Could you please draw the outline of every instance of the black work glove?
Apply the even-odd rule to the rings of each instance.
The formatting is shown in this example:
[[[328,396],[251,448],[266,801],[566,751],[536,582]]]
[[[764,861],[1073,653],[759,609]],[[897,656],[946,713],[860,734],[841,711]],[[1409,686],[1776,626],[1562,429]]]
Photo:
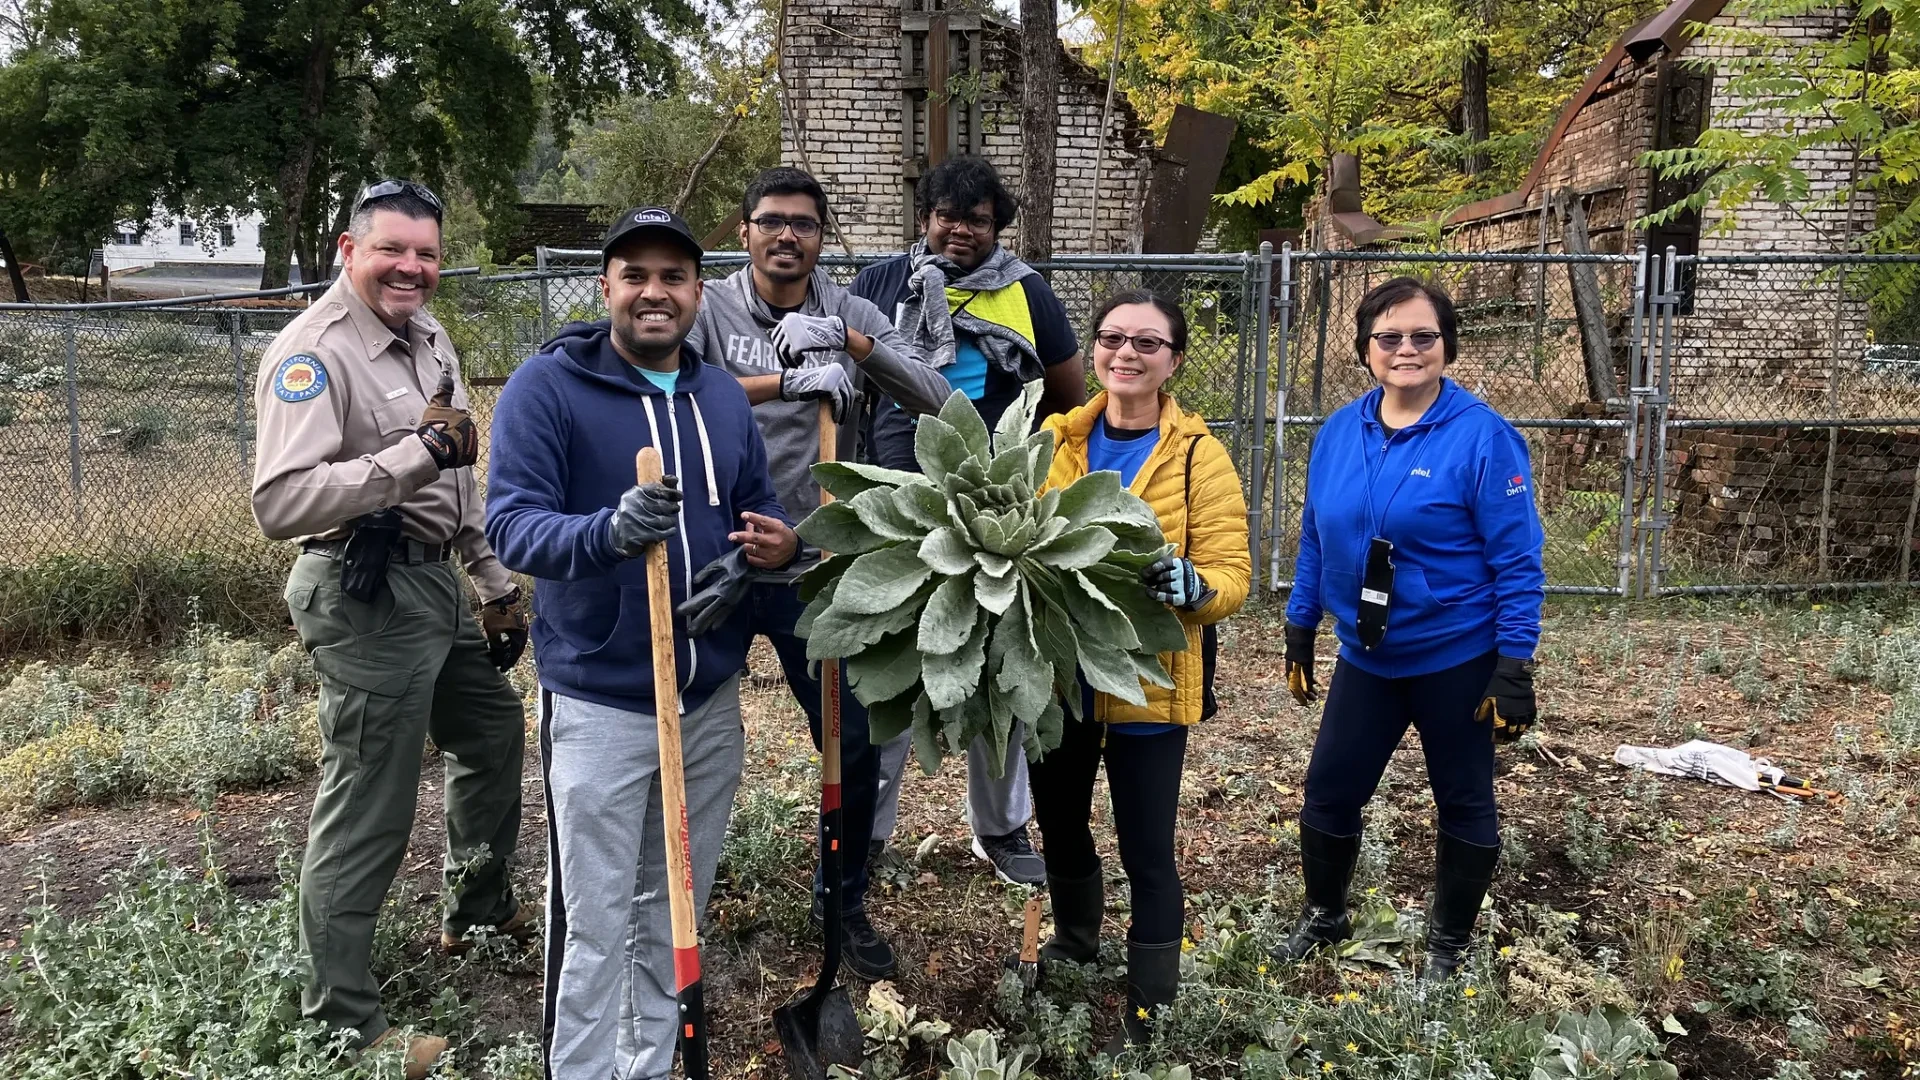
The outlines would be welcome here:
[[[1141,571],[1141,579],[1150,596],[1156,600],[1182,610],[1197,611],[1216,594],[1216,590],[1208,587],[1190,559],[1167,556],[1152,563]]]
[[[1284,661],[1288,690],[1298,705],[1306,706],[1318,699],[1314,673],[1316,630],[1287,623],[1284,630],[1285,648]]]
[[[678,514],[682,497],[675,476],[667,475],[660,481],[632,487],[623,494],[609,525],[610,540],[616,552],[626,558],[640,557],[648,544],[663,542],[677,534]]]
[[[438,468],[442,470],[475,465],[477,461],[478,431],[468,412],[451,406],[451,398],[454,387],[451,376],[443,373],[436,390],[422,416],[422,422],[416,433],[432,455]]]
[[[1510,743],[1518,740],[1534,724],[1536,717],[1536,701],[1533,683],[1534,662],[1503,656],[1498,656],[1494,673],[1485,691],[1476,715],[1478,721],[1491,723],[1493,740],[1497,743]]]
[[[488,644],[489,659],[495,667],[504,672],[514,667],[522,655],[528,642],[528,621],[525,612],[519,608],[520,592],[516,586],[508,594],[482,606],[480,616],[481,625]]]
[[[693,591],[676,609],[676,613],[684,620],[690,637],[701,637],[724,623],[745,596],[757,571],[747,562],[747,549],[739,547],[710,562],[695,575],[692,583]]]

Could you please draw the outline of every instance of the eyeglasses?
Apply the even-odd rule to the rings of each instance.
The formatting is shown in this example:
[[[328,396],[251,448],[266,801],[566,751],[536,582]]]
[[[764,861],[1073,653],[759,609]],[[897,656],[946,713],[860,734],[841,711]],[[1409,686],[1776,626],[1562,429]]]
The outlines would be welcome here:
[[[777,236],[790,227],[797,238],[804,239],[812,238],[821,232],[821,222],[811,218],[791,218],[775,214],[764,214],[750,220],[764,236]]]
[[[357,214],[369,204],[404,194],[418,198],[430,208],[437,223],[443,222],[444,207],[440,199],[424,185],[408,180],[388,179],[373,183],[364,188],[354,202],[351,213]]]
[[[1102,347],[1111,351],[1116,351],[1125,344],[1131,342],[1134,350],[1138,355],[1149,356],[1157,354],[1162,348],[1170,345],[1170,341],[1150,335],[1129,335],[1113,330],[1100,330],[1094,335],[1096,342]]]
[[[1420,331],[1410,334],[1404,334],[1397,332],[1382,332],[1370,334],[1370,339],[1383,350],[1389,353],[1397,352],[1404,342],[1410,341],[1417,352],[1426,352],[1441,340],[1442,335],[1436,331]]]
[[[984,215],[969,215],[946,209],[935,209],[933,213],[937,221],[946,229],[964,228],[975,234],[991,233],[994,229],[994,220]]]

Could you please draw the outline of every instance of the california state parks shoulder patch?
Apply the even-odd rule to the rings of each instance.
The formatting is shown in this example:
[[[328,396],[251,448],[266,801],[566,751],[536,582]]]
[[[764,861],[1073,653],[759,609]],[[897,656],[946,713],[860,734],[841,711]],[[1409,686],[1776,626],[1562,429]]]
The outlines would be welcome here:
[[[280,365],[275,375],[273,389],[275,394],[280,400],[292,403],[310,400],[320,395],[328,386],[328,377],[325,367],[316,356],[309,354],[296,354],[286,358]]]

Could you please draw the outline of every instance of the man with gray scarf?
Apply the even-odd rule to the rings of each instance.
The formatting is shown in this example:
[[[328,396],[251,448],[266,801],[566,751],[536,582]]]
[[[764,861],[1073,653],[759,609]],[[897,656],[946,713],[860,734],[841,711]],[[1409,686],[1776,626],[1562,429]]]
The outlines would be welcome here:
[[[981,157],[959,156],[945,160],[920,177],[915,194],[924,237],[905,255],[867,267],[854,280],[850,290],[891,314],[904,339],[924,352],[951,388],[965,392],[990,429],[1028,381],[1045,379],[1038,418],[1065,412],[1086,400],[1085,373],[1076,337],[1064,308],[1044,278],[998,243],[999,234],[1013,221],[1018,206],[991,164]],[[1002,779],[992,778],[984,739],[969,747],[967,815],[974,835],[973,850],[1005,880],[1034,886],[1045,882],[1044,861],[1032,850],[1026,827],[1032,815],[1025,759],[1017,730],[1010,739]],[[913,449],[916,413],[927,411],[883,396],[872,411],[869,459],[885,467],[918,471]],[[882,749],[879,813],[872,832],[876,852],[892,834],[910,739],[905,734]]]
[[[870,384],[917,413],[938,410],[950,392],[945,380],[898,334],[878,308],[836,284],[817,264],[827,220],[826,195],[816,179],[801,170],[774,167],[759,174],[743,193],[740,235],[751,264],[706,288],[691,340],[706,359],[734,376],[746,392],[765,443],[775,491],[796,521],[820,503],[809,467],[819,458],[819,400],[831,402],[839,436],[837,459],[855,461],[861,397]],[[704,569],[694,583],[701,589],[682,609],[692,633],[721,622],[736,603],[751,604],[753,633],[767,635],[779,658],[788,683],[807,715],[816,748],[821,739],[820,684],[809,674],[804,640],[793,632],[803,609],[790,580],[766,580],[731,554]],[[871,743],[865,709],[849,694],[842,696],[842,791],[847,851],[866,852],[879,783],[879,749]],[[843,861],[841,931],[849,966],[866,979],[885,979],[896,973],[892,948],[873,927],[864,908],[868,880],[866,860],[857,855]],[[822,920],[824,884],[816,879],[815,921]]]

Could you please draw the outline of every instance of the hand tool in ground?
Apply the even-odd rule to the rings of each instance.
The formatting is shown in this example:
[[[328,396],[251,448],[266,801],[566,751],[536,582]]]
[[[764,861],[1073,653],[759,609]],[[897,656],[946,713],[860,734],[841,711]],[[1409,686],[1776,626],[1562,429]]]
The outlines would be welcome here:
[[[1023,987],[1030,991],[1037,985],[1040,974],[1039,951],[1039,933],[1042,904],[1041,896],[1037,893],[1028,899],[1025,906],[1022,944],[1015,967],[1016,973]]]
[[[843,810],[841,803],[841,666],[836,659],[820,663],[822,730],[821,859],[824,953],[822,968],[816,982],[802,997],[774,1011],[773,1020],[793,1080],[825,1080],[829,1065],[857,1068],[863,1060],[863,1034],[845,988],[835,985],[840,964],[843,938],[842,917]],[[819,410],[820,444],[818,461],[834,461],[838,438],[829,403],[822,401]],[[823,486],[819,495],[823,504],[832,499]]]
[[[679,1041],[686,1080],[707,1080],[709,1068],[686,800],[672,616],[671,584],[667,550],[663,541],[646,545],[644,555],[647,577],[660,776],[675,977],[679,1016]],[[654,447],[641,448],[636,459],[637,483],[644,485],[662,479],[662,460]]]

